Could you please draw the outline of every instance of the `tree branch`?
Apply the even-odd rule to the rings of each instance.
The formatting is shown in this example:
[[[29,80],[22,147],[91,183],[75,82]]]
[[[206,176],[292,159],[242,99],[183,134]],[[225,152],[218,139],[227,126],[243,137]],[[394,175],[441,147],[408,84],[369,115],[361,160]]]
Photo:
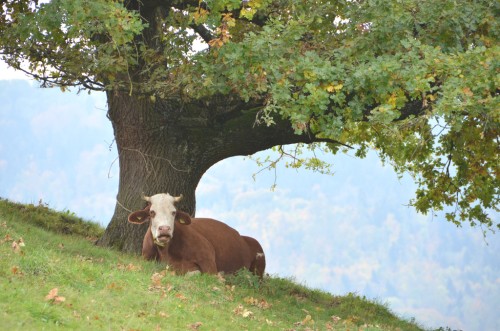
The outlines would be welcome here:
[[[190,25],[190,26],[208,45],[209,41],[210,41],[215,38],[212,34],[211,31],[204,26],[200,24],[201,25],[193,24]]]

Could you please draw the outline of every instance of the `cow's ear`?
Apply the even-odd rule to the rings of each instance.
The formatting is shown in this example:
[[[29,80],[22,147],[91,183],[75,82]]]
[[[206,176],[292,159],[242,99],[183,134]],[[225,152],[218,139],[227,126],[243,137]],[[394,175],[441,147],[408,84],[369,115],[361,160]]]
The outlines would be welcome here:
[[[182,224],[187,225],[191,224],[191,217],[186,213],[181,211],[177,211],[175,220]]]
[[[142,224],[150,220],[150,205],[148,205],[145,209],[133,212],[128,217],[128,222],[136,224]]]

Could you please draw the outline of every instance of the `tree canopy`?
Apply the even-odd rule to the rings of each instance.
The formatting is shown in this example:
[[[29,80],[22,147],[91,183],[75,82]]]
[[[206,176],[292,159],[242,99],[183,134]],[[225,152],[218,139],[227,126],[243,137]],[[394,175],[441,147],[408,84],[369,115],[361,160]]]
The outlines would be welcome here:
[[[395,0],[390,1],[372,0],[307,1],[299,0],[242,0],[169,1],[53,0],[49,2],[6,0],[0,7],[0,55],[9,65],[29,73],[45,86],[76,87],[90,90],[119,91],[151,100],[175,97],[181,101],[198,100],[209,102],[221,98],[228,104],[233,98],[245,103],[255,118],[255,125],[273,126],[283,119],[290,122],[296,135],[313,135],[315,143],[308,148],[321,148],[333,153],[353,150],[361,158],[372,149],[400,175],[411,174],[418,186],[411,204],[422,213],[444,210],[447,219],[459,225],[465,222],[491,229],[500,227],[491,215],[499,212],[500,198],[500,88],[500,3],[496,1],[445,0],[439,1]],[[290,164],[324,170],[329,165],[316,157],[306,160],[296,157]]]

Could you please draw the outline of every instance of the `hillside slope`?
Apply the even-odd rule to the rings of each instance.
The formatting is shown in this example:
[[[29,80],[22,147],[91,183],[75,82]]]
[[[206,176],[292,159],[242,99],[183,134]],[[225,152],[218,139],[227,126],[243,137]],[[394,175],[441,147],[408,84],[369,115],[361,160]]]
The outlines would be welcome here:
[[[233,276],[219,276],[203,275],[190,277],[178,276],[163,265],[145,261],[138,257],[94,246],[93,241],[104,231],[98,225],[84,221],[68,212],[54,212],[44,205],[22,205],[0,199],[0,310],[1,330],[220,330],[422,330],[418,325],[395,316],[387,307],[352,294],[345,296],[336,296],[299,285],[290,280],[272,276],[265,277],[262,283],[246,272]]]

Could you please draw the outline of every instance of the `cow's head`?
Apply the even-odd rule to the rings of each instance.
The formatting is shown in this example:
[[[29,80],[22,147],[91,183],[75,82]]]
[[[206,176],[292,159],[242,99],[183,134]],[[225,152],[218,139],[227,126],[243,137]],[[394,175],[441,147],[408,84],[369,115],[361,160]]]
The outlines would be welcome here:
[[[162,193],[151,196],[152,197],[143,196],[143,199],[147,201],[148,205],[142,210],[134,212],[129,215],[128,220],[130,223],[141,224],[148,221],[151,221],[151,231],[153,239],[156,245],[160,246],[164,246],[173,238],[174,232],[174,223],[177,221],[183,224],[191,224],[191,219],[188,214],[179,211],[178,212],[174,204],[182,199],[182,195],[178,197],[174,197],[168,194]]]

